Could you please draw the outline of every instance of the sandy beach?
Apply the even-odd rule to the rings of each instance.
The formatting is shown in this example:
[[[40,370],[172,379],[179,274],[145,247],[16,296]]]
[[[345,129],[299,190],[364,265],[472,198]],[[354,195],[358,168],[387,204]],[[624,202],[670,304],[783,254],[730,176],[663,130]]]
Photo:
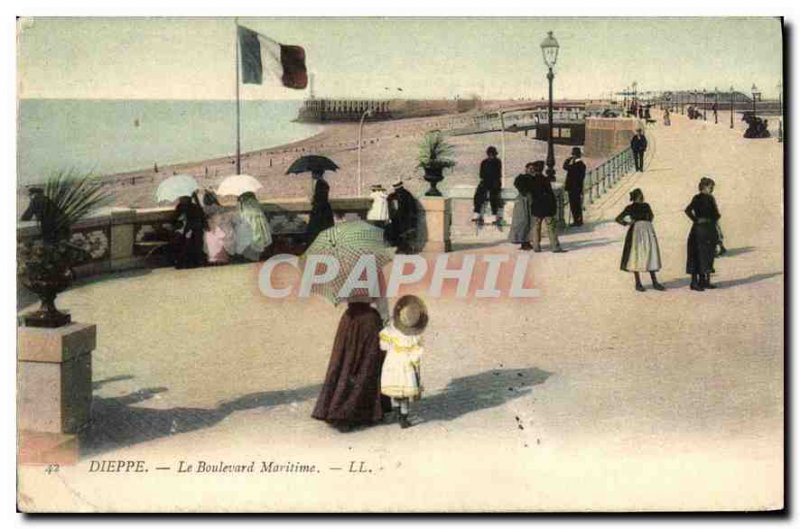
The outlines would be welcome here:
[[[358,196],[357,181],[358,155],[357,151],[358,123],[335,123],[324,125],[322,132],[301,141],[242,154],[242,172],[258,178],[264,186],[258,194],[261,200],[267,200],[308,197],[310,190],[310,175],[286,175],[286,170],[295,159],[306,154],[319,154],[331,157],[340,167],[339,171],[326,174],[332,197]],[[381,183],[388,187],[401,178],[416,196],[428,189],[421,169],[415,167],[419,142],[427,131],[459,127],[470,123],[475,112],[440,116],[366,123],[363,130],[362,149],[362,195],[368,194],[370,184]],[[113,206],[144,208],[157,206],[153,198],[157,186],[164,179],[176,173],[194,174],[202,186],[215,188],[224,177],[236,173],[235,159],[232,155],[227,157],[160,166],[157,173],[152,167],[132,172],[104,176],[114,197]],[[456,167],[446,173],[440,189],[446,191],[456,185],[477,183],[480,163],[489,145],[501,146],[500,132],[460,136],[448,138],[455,148]],[[506,132],[505,186],[511,186],[515,176],[522,172],[526,162],[546,158],[546,144],[522,133]],[[570,155],[570,146],[556,145],[556,168],[560,169],[563,159]],[[27,205],[27,192],[21,188],[18,192],[18,207],[23,208]],[[590,169],[603,160],[585,159]],[[557,179],[563,180],[563,171],[558,170]]]

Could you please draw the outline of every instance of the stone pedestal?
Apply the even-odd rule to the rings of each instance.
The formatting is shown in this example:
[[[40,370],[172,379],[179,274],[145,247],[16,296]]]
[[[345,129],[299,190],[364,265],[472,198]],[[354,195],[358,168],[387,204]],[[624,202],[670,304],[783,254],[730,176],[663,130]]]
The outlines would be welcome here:
[[[451,198],[445,197],[434,197],[424,196],[419,199],[423,214],[420,217],[420,225],[418,231],[425,238],[421,241],[422,251],[427,252],[441,253],[451,251],[450,227],[452,220]]]
[[[73,323],[59,328],[18,327],[18,393],[18,430],[23,431],[57,434],[75,434],[89,423],[92,392],[91,352],[96,347],[96,326],[92,324]]]

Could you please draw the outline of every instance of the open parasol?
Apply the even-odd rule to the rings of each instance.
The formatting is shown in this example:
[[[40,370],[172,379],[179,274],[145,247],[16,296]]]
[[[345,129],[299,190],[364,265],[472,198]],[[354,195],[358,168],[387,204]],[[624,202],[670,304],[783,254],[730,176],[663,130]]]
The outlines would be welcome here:
[[[230,195],[238,196],[248,192],[255,193],[264,186],[256,179],[252,176],[244,174],[240,174],[238,175],[232,175],[223,179],[217,189],[217,194],[221,196]]]
[[[156,202],[172,202],[183,196],[190,196],[199,189],[199,185],[192,175],[184,174],[178,174],[167,178],[160,183],[156,191]]]
[[[323,284],[312,285],[311,292],[327,299],[335,305],[344,300],[338,297],[339,292],[362,255],[374,255],[378,270],[393,260],[393,249],[388,246],[384,239],[384,230],[361,220],[354,220],[340,223],[319,233],[302,257],[304,264],[310,255],[323,255],[335,257],[339,264],[339,272],[333,280]]]
[[[335,171],[339,168],[337,164],[330,159],[324,156],[314,155],[307,155],[299,158],[293,162],[287,170],[286,174],[310,172],[323,172],[328,170]]]

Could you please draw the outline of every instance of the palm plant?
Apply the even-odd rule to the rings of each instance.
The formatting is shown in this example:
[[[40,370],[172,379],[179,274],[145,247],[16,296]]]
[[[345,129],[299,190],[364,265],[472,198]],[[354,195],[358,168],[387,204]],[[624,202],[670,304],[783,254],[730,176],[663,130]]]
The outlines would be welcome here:
[[[26,316],[25,321],[28,326],[57,327],[70,322],[70,316],[56,310],[54,302],[57,295],[71,284],[73,278],[72,266],[83,259],[87,253],[84,249],[70,242],[73,225],[112,200],[111,195],[103,189],[102,184],[90,176],[70,170],[57,173],[46,181],[42,194],[34,203],[34,212],[41,232],[41,243],[24,248],[20,259],[24,264],[23,284],[41,298],[41,306],[38,311]]]
[[[436,187],[438,183],[444,178],[442,173],[443,169],[455,167],[456,163],[452,156],[454,151],[454,147],[446,141],[444,136],[440,131],[427,133],[420,144],[418,156],[418,167],[423,168],[425,172],[424,179],[430,183],[430,189],[426,192],[426,196],[441,196],[441,192]]]
[[[451,157],[454,151],[453,146],[446,141],[442,133],[438,132],[430,132],[425,135],[419,147],[418,162],[419,167],[426,169],[440,170],[446,168],[452,168],[457,163]]]

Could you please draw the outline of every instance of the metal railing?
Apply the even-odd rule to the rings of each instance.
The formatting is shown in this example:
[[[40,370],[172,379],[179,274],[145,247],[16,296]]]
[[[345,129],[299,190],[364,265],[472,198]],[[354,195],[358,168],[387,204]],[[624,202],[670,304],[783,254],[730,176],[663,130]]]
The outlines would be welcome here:
[[[627,147],[596,167],[588,171],[584,183],[584,210],[589,205],[593,204],[616,185],[622,177],[633,171],[634,167],[634,160],[631,148]],[[564,220],[569,209],[569,201],[568,192],[561,195],[558,205],[559,210],[557,214],[559,223],[564,225]]]

